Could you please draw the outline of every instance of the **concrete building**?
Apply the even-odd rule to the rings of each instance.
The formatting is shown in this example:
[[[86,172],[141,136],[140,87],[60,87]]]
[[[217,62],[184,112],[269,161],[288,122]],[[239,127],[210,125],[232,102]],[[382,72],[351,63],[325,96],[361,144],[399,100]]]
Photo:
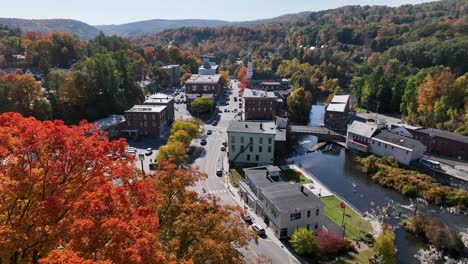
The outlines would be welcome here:
[[[125,134],[129,136],[151,136],[158,137],[162,135],[164,130],[168,128],[172,120],[169,119],[170,115],[167,113],[168,107],[165,105],[134,105],[131,109],[127,110],[124,114],[126,121],[126,127],[121,131]]]
[[[335,95],[329,105],[327,106],[324,119],[324,123],[326,127],[335,130],[346,130],[347,125],[350,118],[349,114],[350,104],[350,95]]]
[[[160,93],[156,93],[150,96],[149,96],[147,100],[142,104],[147,105],[161,105],[166,106],[168,107],[164,110],[166,111],[167,119],[169,122],[173,122],[175,119],[175,108],[174,106],[175,102],[174,97],[171,96],[166,94]]]
[[[348,129],[347,136],[347,147],[350,149],[354,149],[362,152],[374,154],[380,156],[391,156],[395,158],[395,160],[403,164],[408,165],[412,161],[419,159],[424,155],[426,148],[422,143],[417,140],[400,135],[384,130],[380,130],[375,126],[357,121],[354,121]]]
[[[257,215],[263,218],[264,222],[272,228],[276,236],[281,239],[288,238],[299,228],[303,227],[316,230],[322,227],[324,222],[323,211],[324,206],[318,197],[314,195],[311,191],[300,184],[296,183],[283,182],[281,176],[281,170],[275,166],[268,165],[259,167],[247,168],[243,170],[246,179],[239,184],[240,194],[244,201],[251,207]]]
[[[178,86],[180,83],[181,72],[180,69],[180,65],[169,65],[161,67],[162,69],[167,71],[169,74],[169,86]]]
[[[227,129],[228,137],[228,160],[233,163],[240,164],[256,164],[258,165],[273,164],[275,151],[275,139],[277,132],[275,122],[244,122],[232,121]]]
[[[199,66],[198,73],[200,75],[214,75],[219,73],[219,66],[214,62],[208,61],[204,61],[202,65]]]
[[[277,112],[277,105],[282,105],[282,99],[278,100],[279,98],[272,92],[263,91],[259,90],[245,89],[243,94],[244,104],[244,120],[273,120]]]

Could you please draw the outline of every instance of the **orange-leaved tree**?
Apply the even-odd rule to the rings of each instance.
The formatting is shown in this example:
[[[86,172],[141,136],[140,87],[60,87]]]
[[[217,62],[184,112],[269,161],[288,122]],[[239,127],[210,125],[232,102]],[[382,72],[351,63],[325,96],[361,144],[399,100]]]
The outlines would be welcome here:
[[[125,153],[125,140],[108,142],[106,135],[93,125],[84,122],[77,126],[68,127],[60,121],[49,121],[41,122],[33,118],[25,118],[15,112],[0,115],[0,218],[0,263],[166,263],[170,261],[176,263],[239,263],[243,258],[238,249],[246,245],[251,237],[249,232],[242,224],[238,215],[238,208],[223,206],[213,196],[201,197],[189,188],[205,176],[197,170],[181,170],[169,161],[162,162],[156,174],[143,179],[140,172],[133,167],[134,158]]]

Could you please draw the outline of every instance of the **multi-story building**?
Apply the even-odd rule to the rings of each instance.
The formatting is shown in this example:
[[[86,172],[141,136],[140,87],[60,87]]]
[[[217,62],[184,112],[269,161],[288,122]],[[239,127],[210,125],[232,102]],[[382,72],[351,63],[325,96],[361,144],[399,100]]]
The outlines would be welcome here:
[[[298,183],[291,183],[282,181],[280,168],[269,165],[243,169],[245,180],[240,183],[239,188],[242,199],[252,208],[256,214],[262,218],[267,225],[272,228],[276,236],[281,239],[290,237],[297,229],[303,227],[315,230],[322,227],[324,223],[323,210],[324,204],[309,189]]]
[[[192,75],[185,83],[185,92],[187,96],[187,109],[191,111],[191,105],[192,101],[199,97],[207,97],[213,100],[217,99],[221,92],[221,86],[220,77],[219,73],[214,75]]]
[[[164,129],[168,128],[172,120],[169,119],[169,115],[167,113],[167,105],[134,105],[131,109],[127,110],[124,114],[126,121],[126,127],[121,131],[129,136],[151,136],[158,137],[163,134]]]
[[[230,162],[238,164],[259,164],[257,165],[273,164],[274,160],[275,146],[275,138],[277,133],[275,122],[242,122],[232,121],[227,129],[228,135],[228,158]]]
[[[165,94],[161,93],[157,93],[148,97],[148,99],[142,104],[147,105],[159,105],[166,106],[165,113],[166,111],[167,120],[172,123],[175,119],[175,114],[174,99],[172,96]]]
[[[213,75],[218,74],[219,68],[219,67],[216,63],[212,62],[204,62],[199,68],[198,70],[198,74],[201,75]]]
[[[347,136],[347,147],[350,149],[354,149],[362,152],[374,154],[380,156],[391,156],[395,158],[395,160],[403,164],[409,165],[410,162],[421,158],[426,150],[426,148],[422,143],[417,140],[400,135],[384,130],[379,130],[377,126],[372,125],[358,121],[354,121],[348,129]]]
[[[263,91],[259,90],[245,89],[243,94],[244,104],[244,120],[273,120],[276,114],[277,110],[277,105],[281,105],[282,99],[280,103],[278,97],[272,92]]]
[[[333,130],[345,130],[350,119],[349,113],[350,105],[350,95],[335,95],[329,105],[327,106],[324,119],[325,126]]]
[[[180,65],[169,65],[161,67],[162,69],[167,71],[169,74],[169,85],[171,86],[175,86],[179,85],[180,81],[181,73],[180,69]]]

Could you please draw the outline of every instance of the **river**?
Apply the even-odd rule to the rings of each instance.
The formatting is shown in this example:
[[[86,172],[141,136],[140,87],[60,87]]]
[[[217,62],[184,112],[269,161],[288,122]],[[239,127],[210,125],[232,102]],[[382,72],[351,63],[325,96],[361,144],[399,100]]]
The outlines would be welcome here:
[[[316,137],[312,136],[301,136],[296,139],[297,142],[294,147],[294,152],[290,154],[289,160],[294,160],[295,164],[300,164],[304,170],[308,171],[362,213],[369,212],[374,207],[392,205],[393,211],[392,218],[387,222],[395,227],[397,254],[398,263],[418,263],[414,255],[424,244],[405,231],[397,225],[399,221],[398,216],[401,212],[401,218],[405,218],[412,215],[417,205],[417,211],[439,219],[443,222],[464,232],[468,232],[468,216],[450,214],[447,210],[427,203],[420,199],[410,199],[393,190],[382,187],[371,180],[368,176],[361,172],[360,167],[353,154],[338,146],[333,146],[330,151],[322,152],[306,153],[308,149],[315,145],[317,141]],[[313,114],[322,112],[311,109],[311,125],[316,125],[317,120],[322,120]]]

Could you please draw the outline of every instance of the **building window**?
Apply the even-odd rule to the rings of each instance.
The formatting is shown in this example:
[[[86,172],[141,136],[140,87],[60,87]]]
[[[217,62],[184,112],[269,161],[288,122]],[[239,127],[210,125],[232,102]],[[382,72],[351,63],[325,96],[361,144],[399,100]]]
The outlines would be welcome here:
[[[262,146],[259,146],[259,153],[263,152],[262,151]]]
[[[259,144],[262,144],[263,142],[263,138],[261,136],[259,139]]]
[[[259,161],[259,155],[256,155],[256,161]]]
[[[231,136],[231,143],[235,143],[235,137],[233,136]]]
[[[276,219],[278,215],[277,213],[274,209],[271,209],[271,213]]]
[[[249,149],[250,152],[253,152],[253,146],[250,146]]]
[[[318,216],[320,212],[320,209],[316,209],[316,216]]]
[[[192,86],[192,91],[196,91],[196,87],[194,86]]]
[[[250,142],[253,143],[253,137],[250,137]]]
[[[301,213],[299,212],[297,213],[290,214],[290,221],[292,221],[297,220],[301,218]]]
[[[380,142],[379,141],[378,146],[380,146]]]
[[[231,151],[235,151],[235,145],[231,145]]]
[[[145,113],[143,116],[144,121],[145,120],[147,120],[147,115]]]
[[[384,148],[387,148],[387,144],[386,145],[385,143]]]
[[[311,211],[309,209],[307,212],[307,217],[310,217],[311,215]]]
[[[315,223],[314,229],[317,230],[318,228],[318,223]]]
[[[250,161],[250,155],[248,153],[247,158],[247,160]]]
[[[306,227],[308,231],[310,228],[310,224],[307,224]]]
[[[271,153],[272,151],[272,147],[270,146],[268,146],[268,152]]]
[[[268,144],[272,144],[272,138],[268,138]]]

